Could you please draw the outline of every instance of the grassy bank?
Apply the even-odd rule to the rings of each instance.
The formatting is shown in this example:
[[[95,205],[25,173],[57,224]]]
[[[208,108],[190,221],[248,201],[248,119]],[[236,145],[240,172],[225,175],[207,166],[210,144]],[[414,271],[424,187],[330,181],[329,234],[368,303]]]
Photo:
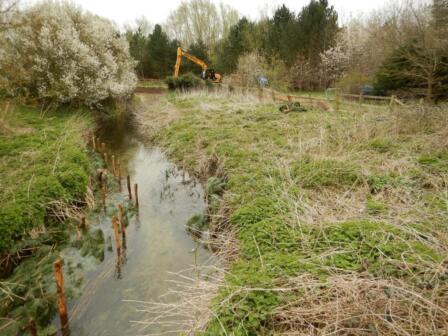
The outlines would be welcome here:
[[[232,231],[236,234],[239,251],[212,306],[215,315],[208,325],[205,335],[268,335],[272,334],[325,335],[377,335],[381,334],[414,335],[442,335],[448,328],[447,261],[448,239],[446,221],[448,213],[448,125],[446,108],[425,107],[390,110],[385,107],[343,104],[338,112],[313,111],[284,114],[278,111],[278,105],[269,102],[261,103],[252,97],[195,92],[173,95],[160,102],[160,108],[153,108],[155,115],[164,109],[177,109],[179,118],[156,135],[173,156],[206,181],[211,214],[209,224],[214,232]]]
[[[19,329],[25,325],[29,318],[34,318],[38,325],[46,326],[51,320],[56,308],[56,294],[53,287],[53,277],[52,262],[58,258],[60,247],[67,244],[82,210],[86,204],[86,195],[89,177],[93,170],[86,146],[86,136],[93,126],[93,121],[86,113],[61,110],[44,113],[38,109],[1,103],[0,152],[0,205],[0,251],[1,255],[0,296],[0,335],[16,335]],[[66,265],[68,295],[72,295],[70,287],[75,283],[81,281],[81,275],[76,270],[76,265]]]

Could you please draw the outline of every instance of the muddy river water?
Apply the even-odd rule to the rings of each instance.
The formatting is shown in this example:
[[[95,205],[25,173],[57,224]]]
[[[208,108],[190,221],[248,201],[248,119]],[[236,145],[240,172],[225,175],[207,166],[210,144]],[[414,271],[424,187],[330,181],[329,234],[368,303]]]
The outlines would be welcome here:
[[[185,225],[192,216],[204,212],[205,206],[202,186],[171,163],[161,149],[144,143],[136,134],[131,122],[127,121],[106,126],[100,130],[98,135],[108,148],[122,162],[123,176],[130,175],[133,183],[137,183],[139,188],[139,215],[131,218],[127,230],[126,249],[126,260],[118,272],[115,251],[106,251],[105,260],[98,265],[91,265],[87,272],[80,297],[70,303],[69,308],[71,312],[70,325],[71,335],[84,336],[105,335],[112,336],[157,334],[167,332],[161,327],[150,327],[143,329],[142,323],[149,317],[143,312],[138,312],[138,304],[131,301],[156,301],[170,289],[173,273],[188,269],[195,263],[202,264],[213,263],[213,258],[209,252],[197,244],[186,231]],[[106,239],[113,236],[110,215],[102,212],[90,219],[91,225],[102,227]],[[108,196],[108,208],[112,208],[128,197],[123,187],[123,193],[118,192]]]

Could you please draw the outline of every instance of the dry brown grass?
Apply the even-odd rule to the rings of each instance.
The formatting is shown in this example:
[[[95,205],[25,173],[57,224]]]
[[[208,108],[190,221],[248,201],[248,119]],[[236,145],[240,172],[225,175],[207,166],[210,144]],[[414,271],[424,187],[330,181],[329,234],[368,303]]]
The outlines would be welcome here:
[[[446,335],[448,328],[448,303],[447,284],[443,282],[438,283],[433,289],[422,291],[411,287],[404,282],[369,278],[356,275],[336,275],[322,281],[304,275],[289,280],[280,289],[294,291],[296,299],[276,309],[272,317],[273,323],[280,334],[285,335],[410,335]]]
[[[417,256],[414,264],[408,263],[404,255],[402,261],[389,259],[383,252],[384,262],[412,275],[408,278],[373,275],[367,272],[368,266],[356,272],[329,267],[322,270],[330,275],[323,280],[309,273],[288,277],[275,278],[275,288],[236,288],[222,304],[231,306],[231,298],[239,294],[254,291],[272,291],[288,294],[288,301],[281,304],[270,314],[268,328],[279,334],[292,335],[445,335],[448,328],[448,263],[446,257],[441,261],[424,261],[411,243],[420,242],[430,247],[440,255],[448,256],[448,231],[445,221],[448,210],[448,171],[434,172],[418,163],[419,155],[445,152],[448,147],[448,106],[395,107],[394,111],[382,106],[343,104],[338,112],[312,111],[301,116],[300,120],[280,117],[268,119],[277,112],[271,102],[260,103],[255,95],[243,93],[231,94],[225,91],[211,92],[200,91],[180,94],[175,99],[181,116],[192,112],[203,129],[212,130],[234,118],[238,118],[235,127],[241,127],[241,122],[246,123],[249,142],[243,128],[237,129],[225,139],[216,140],[215,146],[228,143],[264,157],[257,163],[241,160],[242,164],[255,164],[266,177],[272,197],[279,203],[286,205],[285,224],[299,231],[306,227],[322,229],[343,222],[364,220],[389,224],[412,239],[407,243],[410,252]],[[189,327],[183,329],[188,335],[206,327],[206,320],[194,321],[195,313],[209,319],[214,317],[209,305],[213,293],[228,286],[223,276],[214,278],[208,285],[206,278],[200,280],[179,276],[178,304],[164,306],[153,303],[146,309],[152,317],[160,316],[166,311],[179,317]],[[305,157],[315,161],[330,160],[357,167],[358,179],[355,183],[309,188],[300,188],[298,192],[290,193],[301,182],[293,177],[291,166]],[[195,135],[196,142],[190,150],[183,151],[183,159],[195,164],[189,168],[202,176],[214,175],[218,170],[225,175],[240,174],[244,167],[229,168],[232,153],[210,160],[210,155],[204,150],[211,141],[202,133]],[[212,226],[227,230],[227,220],[236,205],[232,203],[234,190],[230,190],[224,196],[220,210],[212,216]],[[317,265],[326,256],[345,252],[342,247],[329,249],[304,261],[309,265]],[[372,193],[371,176],[388,177],[386,185]],[[220,251],[232,251],[231,255],[238,256],[237,243],[226,246],[225,239],[217,243]],[[369,202],[374,202],[385,206],[376,212],[369,209]],[[447,205],[445,209],[435,206],[431,197],[436,197]],[[302,248],[309,248],[314,242],[304,240]],[[250,112],[239,118],[239,110]],[[260,129],[254,128],[253,120],[257,120]],[[238,304],[226,308],[238,310]],[[157,317],[148,324],[159,323]]]

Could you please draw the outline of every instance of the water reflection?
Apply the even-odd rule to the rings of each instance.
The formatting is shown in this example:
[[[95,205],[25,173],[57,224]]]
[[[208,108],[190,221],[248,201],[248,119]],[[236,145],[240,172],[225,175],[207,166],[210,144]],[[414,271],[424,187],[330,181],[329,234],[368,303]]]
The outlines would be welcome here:
[[[130,324],[131,320],[144,320],[145,316],[137,312],[135,304],[122,300],[154,301],[167,292],[171,285],[172,274],[189,268],[194,264],[203,264],[211,260],[210,253],[195,243],[185,230],[185,224],[193,215],[204,212],[205,206],[202,186],[196,182],[170,162],[159,148],[144,145],[129,127],[129,122],[116,128],[106,128],[100,136],[120,163],[123,176],[130,175],[133,183],[138,183],[140,205],[138,213],[134,214],[121,210],[118,205],[125,204],[128,198],[126,187],[122,188],[124,192],[111,193],[107,194],[104,212],[99,213],[95,225],[103,229],[106,239],[114,241],[114,230],[111,220],[111,211],[118,216],[121,246],[106,253],[105,261],[94,271],[89,274],[83,290],[83,295],[70,306],[72,335],[106,335],[110,336],[135,335],[139,333],[140,327],[136,324]],[[145,330],[145,333],[166,332],[161,330]],[[121,217],[123,213],[123,222],[128,220],[127,227],[122,227]]]

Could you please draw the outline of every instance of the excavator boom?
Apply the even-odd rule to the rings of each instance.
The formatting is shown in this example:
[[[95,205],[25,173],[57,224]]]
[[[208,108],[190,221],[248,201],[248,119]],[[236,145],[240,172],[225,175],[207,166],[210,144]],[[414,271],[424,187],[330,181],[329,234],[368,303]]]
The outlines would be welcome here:
[[[174,77],[178,77],[179,76],[179,72],[182,61],[182,57],[184,57],[199,65],[202,69],[203,75],[202,77],[205,79],[208,66],[205,62],[193,55],[183,50],[182,48],[178,47],[177,52],[177,56],[176,63],[174,69]],[[214,82],[220,82],[222,76],[218,74],[215,74],[215,77]]]

